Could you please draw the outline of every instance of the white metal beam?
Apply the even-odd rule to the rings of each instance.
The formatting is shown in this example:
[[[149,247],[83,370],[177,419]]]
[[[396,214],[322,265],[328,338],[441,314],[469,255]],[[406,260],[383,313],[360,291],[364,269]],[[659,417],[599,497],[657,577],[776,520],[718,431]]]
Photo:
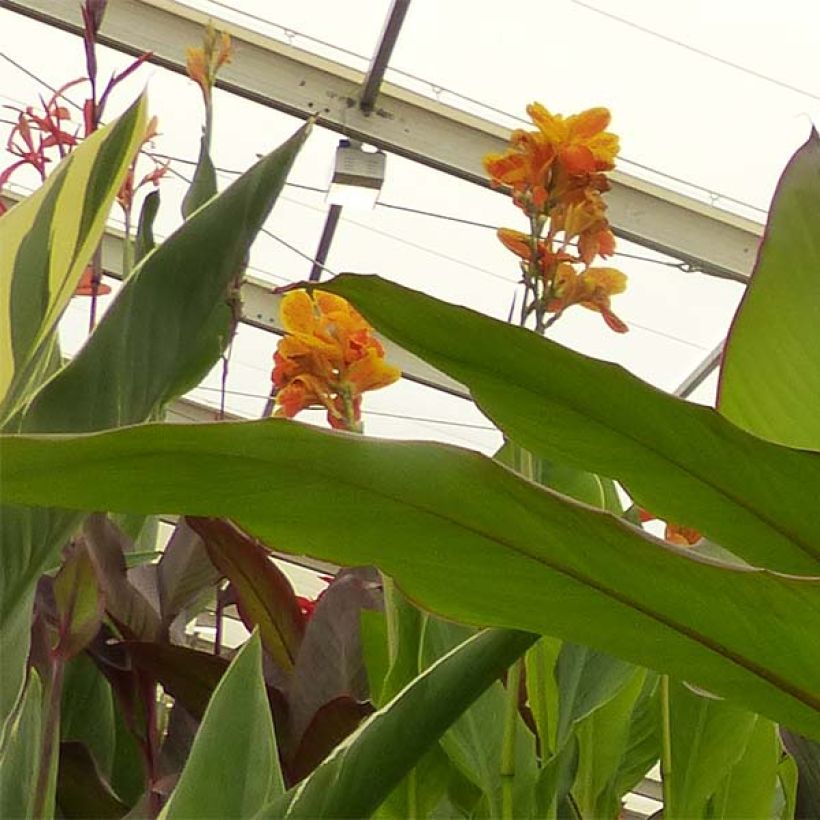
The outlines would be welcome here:
[[[242,322],[269,332],[281,335],[283,331],[279,320],[281,296],[273,292],[271,285],[252,277],[247,276],[241,291],[242,309]],[[461,384],[414,355],[401,348],[390,340],[379,336],[385,350],[385,358],[393,365],[401,369],[404,376],[412,381],[464,398],[469,398],[469,391]],[[113,277],[122,280],[123,233],[109,226],[104,235],[101,247],[103,271]],[[19,200],[20,196],[9,190],[0,193],[0,199],[9,207]]]
[[[321,125],[480,185],[488,185],[480,160],[485,153],[503,151],[510,133],[506,128],[388,83],[382,84],[373,112],[368,115],[358,109],[363,73],[231,23],[215,20],[216,25],[232,34],[236,58],[222,69],[217,85],[228,91],[303,119],[315,115]],[[611,222],[620,236],[681,259],[708,273],[744,281],[749,275],[763,228],[759,224],[624,173],[615,173],[609,200]],[[119,0],[108,5],[100,39],[104,44],[132,54],[152,51],[155,64],[183,73],[185,48],[198,42],[209,16],[170,0]],[[65,0],[0,0],[0,6],[78,34],[81,27],[78,6]]]

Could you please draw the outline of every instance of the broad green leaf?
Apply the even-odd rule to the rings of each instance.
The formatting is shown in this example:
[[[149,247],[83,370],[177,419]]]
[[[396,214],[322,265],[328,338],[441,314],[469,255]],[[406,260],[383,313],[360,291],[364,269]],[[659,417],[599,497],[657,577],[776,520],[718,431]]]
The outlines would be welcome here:
[[[446,813],[439,815],[437,809],[445,809],[445,796],[451,779],[457,775],[451,763],[439,745],[433,745],[427,753],[422,756],[412,771],[405,777],[373,815],[376,820],[404,820],[415,817],[424,818],[445,817],[450,820],[458,815],[451,805]]]
[[[404,776],[415,767],[424,754],[454,721],[534,640],[533,635],[508,631],[487,630],[473,636],[429,667],[391,701],[372,716],[300,785],[280,799],[269,804],[258,816],[269,818],[361,818],[372,814]]]
[[[380,706],[389,701],[423,670],[419,665],[419,655],[424,616],[396,587],[390,578],[385,577],[383,581],[385,610],[389,659],[389,665],[382,690],[374,700],[375,706]]]
[[[582,817],[618,817],[625,788],[619,788],[620,775],[627,766],[633,766],[632,761],[625,760],[630,750],[630,730],[637,717],[636,710],[648,672],[644,669],[633,670],[630,680],[612,698],[582,720],[577,727],[575,733],[578,739],[578,770],[572,788],[572,793]],[[644,775],[658,757],[656,745],[654,755],[649,756],[638,779]]]
[[[278,761],[276,742],[262,674],[262,649],[257,631],[238,653],[215,690],[194,740],[189,757],[174,790],[159,818],[209,818],[250,817],[260,810],[265,803],[283,793],[284,787]]]
[[[794,155],[785,169],[775,192],[763,241],[750,282],[734,320],[723,357],[718,404],[720,412],[737,425],[763,438],[795,447],[820,450],[820,346],[817,341],[820,324],[820,137],[813,127],[810,138]]]
[[[457,769],[483,792],[484,812],[491,817],[499,817],[501,813],[501,761],[507,703],[506,688],[497,680],[457,719],[441,739],[441,746]],[[535,743],[533,734],[520,717],[516,720],[515,773],[513,784],[513,806],[515,817],[525,817],[529,812],[536,775]],[[475,631],[467,627],[427,617],[420,649],[420,660],[427,666],[468,639]]]
[[[118,293],[118,297],[78,355],[37,393],[24,418],[14,418],[15,428],[44,432],[94,430],[151,419],[166,402],[199,381],[216,360],[229,340],[223,335],[209,335],[218,324],[230,325],[230,310],[225,303],[226,289],[243,265],[251,243],[273,205],[308,131],[303,128],[290,140],[261,161],[197,213],[143,261]],[[0,719],[4,719],[21,689],[27,646],[27,630],[18,627],[29,620],[33,586],[82,519],[78,514],[5,506],[0,513],[0,542],[9,547],[0,556],[0,647],[3,657],[0,699]]]
[[[289,580],[271,559],[269,550],[257,540],[248,536],[227,520],[190,517],[186,521],[203,541],[211,561],[232,584],[238,599],[238,606],[243,620],[249,629],[258,626],[263,647],[280,668],[291,673],[304,634],[305,622]]]
[[[519,467],[517,454],[520,448],[512,442],[507,441],[494,455],[494,459],[537,483],[597,508],[607,509],[604,483],[612,480],[559,463],[552,463],[543,458],[529,456],[533,475],[527,475]]]
[[[200,150],[194,176],[182,202],[182,216],[187,218],[210,199],[217,194],[217,183],[216,172],[209,151],[210,137],[204,133],[200,143]]]
[[[148,193],[144,199],[140,211],[136,235],[134,242],[134,263],[138,264],[156,246],[153,231],[153,225],[160,205],[160,192],[155,190]]]
[[[57,167],[41,188],[11,209],[0,220],[0,318],[0,426],[18,404],[26,400],[39,369],[50,356],[57,323],[74,291],[84,269],[101,239],[110,207],[127,171],[130,161],[140,146],[145,127],[147,102],[144,95],[120,118],[87,138]]]
[[[796,805],[798,774],[798,769],[794,758],[787,754],[781,760],[778,766],[778,777],[779,793],[778,810],[775,816],[781,820],[794,820],[796,813]]]
[[[820,517],[807,515],[820,492],[820,455],[781,448],[760,440],[734,426],[712,410],[664,394],[615,365],[585,357],[533,333],[371,276],[344,275],[321,287],[348,299],[386,336],[468,386],[478,405],[511,440],[552,462],[563,463],[621,480],[637,503],[663,518],[692,526],[751,563],[787,572],[817,574],[820,569]]]
[[[232,311],[226,301],[227,290],[242,267],[251,243],[273,205],[307,132],[304,127],[279,149],[257,163],[224,192],[207,203],[141,263],[123,287],[87,343],[58,376],[38,392],[21,423],[22,431],[64,432],[91,431],[140,422],[148,418],[171,399],[202,380],[230,340],[202,334],[218,320],[229,321]]]
[[[562,646],[556,662],[555,671],[559,702],[557,734],[558,747],[562,746],[575,724],[589,715],[617,694],[633,675],[635,670],[632,665],[605,653],[567,642]]]
[[[32,669],[22,698],[7,725],[0,754],[0,818],[25,818],[33,816],[37,778],[41,747],[43,687],[38,673]]]
[[[414,600],[453,620],[552,634],[685,679],[820,739],[820,672],[815,647],[820,624],[820,580],[721,564],[669,546],[610,514],[591,509],[527,482],[482,455],[442,445],[382,441],[339,435],[284,420],[188,425],[147,425],[86,436],[8,436],[3,439],[3,494],[11,502],[155,513],[172,511],[229,517],[251,533],[282,550],[313,555],[347,565],[378,565]]]
[[[375,610],[363,609],[360,613],[360,643],[368,681],[368,690],[370,694],[370,699],[377,708],[385,703],[381,696],[388,669],[390,667],[386,619],[384,614]]]
[[[771,721],[758,716],[742,755],[713,797],[709,809],[709,817],[736,820],[768,820],[774,816],[775,793],[780,752],[780,745],[777,735],[777,727]]]
[[[542,637],[525,655],[525,673],[529,705],[532,713],[544,758],[553,754],[557,749],[557,718],[559,707],[559,695],[554,673],[555,667],[563,642],[551,637]]]
[[[671,770],[663,770],[665,808],[670,816],[683,818],[704,816],[707,804],[742,756],[755,726],[757,716],[726,702],[698,695],[679,683],[670,682],[669,697],[671,736]],[[772,779],[772,798],[774,784]]]
[[[660,696],[659,675],[648,670],[644,683],[630,719],[629,735],[614,787],[614,792],[619,795],[624,794],[634,788],[660,758],[661,730],[659,718],[660,710],[659,702]]]
[[[87,654],[83,653],[66,663],[62,692],[61,717],[61,741],[77,741],[83,744],[92,755],[99,770],[106,778],[111,776],[116,740],[113,698],[110,685]]]

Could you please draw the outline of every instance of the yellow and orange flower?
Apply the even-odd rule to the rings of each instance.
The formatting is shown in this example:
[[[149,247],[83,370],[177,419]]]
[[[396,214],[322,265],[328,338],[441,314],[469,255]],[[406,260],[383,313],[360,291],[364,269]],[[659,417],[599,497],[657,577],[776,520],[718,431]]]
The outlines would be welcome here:
[[[522,311],[522,316],[535,315],[536,330],[543,331],[570,305],[577,304],[600,312],[609,326],[618,332],[624,332],[629,328],[611,311],[610,296],[625,290],[626,276],[615,269],[590,267],[597,257],[607,258],[615,252],[615,238],[608,222],[603,194],[611,187],[605,172],[612,169],[619,149],[619,138],[606,130],[610,121],[610,112],[604,108],[594,108],[567,117],[549,112],[543,105],[534,101],[526,110],[538,130],[512,132],[509,150],[503,153],[486,155],[484,164],[493,184],[510,186],[515,204],[530,218],[531,235],[505,228],[498,229],[498,237],[505,246],[523,260],[521,265],[530,302]],[[556,314],[548,323],[544,321],[544,311]]]
[[[510,141],[510,149],[501,154],[489,154],[484,157],[484,166],[494,185],[510,185],[517,200],[529,196],[538,211],[547,203],[550,168],[556,156],[555,147],[544,139],[539,133],[517,130],[512,133]]]
[[[547,311],[558,314],[571,305],[577,304],[600,313],[609,327],[619,333],[628,332],[628,326],[611,311],[611,296],[623,292],[626,287],[626,276],[616,269],[602,267],[588,268],[579,275],[570,263],[563,263],[558,266],[553,285],[553,298],[548,301]]]
[[[203,47],[186,48],[186,67],[189,77],[195,81],[200,87],[207,104],[210,99],[217,72],[221,66],[232,61],[232,46],[230,36],[224,32],[217,32],[209,22],[203,37]]]
[[[614,167],[614,160],[619,150],[619,141],[617,135],[604,131],[610,122],[611,116],[609,110],[601,107],[589,109],[578,114],[566,117],[556,114],[551,114],[542,104],[535,102],[527,106],[527,111],[543,138],[554,147],[559,161],[570,174],[585,174],[610,170]]]
[[[364,318],[343,298],[316,289],[312,295],[303,290],[287,292],[282,301],[281,318],[286,335],[280,340],[274,358],[273,383],[276,389],[276,414],[291,418],[307,407],[325,407],[330,424],[338,429],[360,430],[361,395],[365,392],[389,385],[400,377],[400,370],[384,362],[384,350]]]

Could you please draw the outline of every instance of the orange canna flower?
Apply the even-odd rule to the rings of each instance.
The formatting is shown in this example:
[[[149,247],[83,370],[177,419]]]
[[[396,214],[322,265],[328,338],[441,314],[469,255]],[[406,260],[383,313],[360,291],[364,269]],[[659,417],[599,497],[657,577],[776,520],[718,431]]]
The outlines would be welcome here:
[[[667,521],[665,527],[664,540],[675,545],[685,547],[693,546],[703,538],[702,534],[693,528],[686,527]],[[657,520],[656,516],[642,508],[638,510],[639,516],[641,522],[645,522]]]
[[[483,160],[485,169],[495,185],[507,185],[513,188],[514,196],[519,197],[529,194],[536,209],[542,208],[547,201],[548,194],[547,190],[550,168],[556,156],[554,146],[544,140],[539,133],[516,130],[511,136],[511,148],[501,154],[487,154]]]
[[[213,26],[209,23],[203,36],[203,46],[186,48],[186,67],[188,75],[199,85],[207,104],[210,98],[218,70],[232,59],[232,48],[230,36],[224,32],[216,32]]]
[[[617,135],[604,131],[610,122],[611,114],[605,107],[593,108],[578,114],[565,117],[551,114],[542,104],[535,102],[527,106],[527,112],[545,139],[554,146],[560,162],[570,174],[583,174],[611,170],[614,166],[614,160],[619,150],[619,141]]]
[[[558,266],[553,285],[553,298],[548,301],[547,308],[549,312],[559,313],[572,305],[577,304],[600,313],[609,327],[619,333],[628,332],[628,326],[611,311],[611,296],[623,292],[626,287],[626,276],[621,272],[612,268],[588,268],[579,275],[569,263],[563,263]]]
[[[680,546],[685,547],[693,546],[702,539],[702,535],[697,530],[668,522],[665,529],[664,539],[670,543]]]
[[[343,429],[359,429],[361,396],[365,392],[389,385],[400,377],[400,371],[385,362],[383,348],[362,316],[343,298],[318,290],[310,294],[303,290],[288,292],[282,300],[281,319],[286,335],[280,340],[275,354],[272,380],[276,390],[277,414],[290,418],[307,407],[325,407],[330,425]]]

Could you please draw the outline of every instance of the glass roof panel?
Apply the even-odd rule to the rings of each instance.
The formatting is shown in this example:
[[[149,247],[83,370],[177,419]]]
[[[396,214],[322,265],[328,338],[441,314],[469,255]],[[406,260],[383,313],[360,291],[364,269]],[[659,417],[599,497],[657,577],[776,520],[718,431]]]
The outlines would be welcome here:
[[[334,271],[372,272],[503,319],[508,316],[518,275],[516,259],[498,243],[492,226],[525,227],[518,212],[505,197],[391,154],[379,205],[372,211],[345,209],[326,265]],[[575,307],[554,327],[550,337],[585,353],[616,361],[665,390],[673,390],[724,336],[743,288],[736,283],[678,270],[672,260],[622,241],[613,263],[629,275],[629,289],[612,304],[632,329],[624,337],[611,333],[596,314]],[[296,163],[285,189],[251,255],[251,274],[274,285],[307,278],[328,209],[324,196],[339,135],[315,127]],[[173,172],[162,184],[163,203],[157,223],[157,235],[167,235],[178,223],[179,205],[197,155],[202,106],[196,87],[187,78],[147,65],[123,88],[109,111],[112,116],[148,81],[152,112],[159,116],[161,134],[153,148],[158,156],[171,157]],[[223,187],[262,153],[282,142],[302,124],[298,120],[218,90],[213,151]],[[54,86],[84,71],[80,39],[0,10],[3,52]],[[269,383],[270,358],[276,340],[264,332],[243,325],[235,345],[229,377],[228,411],[251,417],[260,415]],[[409,61],[412,43],[428,25],[427,70],[438,72],[437,29],[450,13],[418,3],[412,6],[395,62]],[[526,31],[518,49],[508,50],[502,72],[497,61],[468,61],[476,74],[489,62],[506,78],[517,74],[515,98],[484,96],[480,99],[522,110],[531,93],[517,66],[530,33]],[[43,87],[6,61],[0,61],[0,88],[18,103],[33,100]],[[402,422],[385,414],[370,421],[367,428],[378,435],[420,435],[432,425],[426,422]],[[84,335],[88,308],[75,299],[63,327],[67,353],[76,348]],[[617,110],[604,80],[597,97],[574,103],[579,88],[556,87],[556,108],[567,110],[602,101]],[[475,33],[475,46],[491,36],[486,22],[471,13],[458,30],[453,49]],[[389,390],[373,395],[373,412],[408,415],[409,399],[388,399]],[[447,422],[487,425],[466,402],[446,396],[440,401],[455,402]],[[196,395],[197,400],[216,406],[221,370],[217,367]],[[104,48],[99,51],[102,75],[126,64],[128,58]],[[457,85],[464,67],[453,50],[447,83]],[[46,62],[34,58],[28,45],[34,37],[55,59]],[[486,430],[475,433],[476,446],[492,450],[496,442]],[[383,20],[373,12],[368,36],[375,38]],[[428,389],[401,383],[420,402]],[[554,15],[567,15],[572,2],[551,5]],[[686,150],[703,159],[703,148],[691,143]],[[591,14],[578,7],[573,13]]]
[[[476,13],[476,5],[466,0],[445,3],[415,3],[410,8],[390,66],[423,78],[422,84],[394,71],[387,79],[414,86],[458,107],[475,108],[471,100],[521,118],[528,102],[539,100],[552,110],[566,114],[602,104],[613,111],[613,129],[621,135],[624,158],[765,209],[786,159],[808,135],[811,119],[820,120],[820,51],[817,47],[818,10],[799,0],[762,4],[731,0],[718,4],[704,0],[687,3],[655,3],[650,0],[624,0],[617,4],[562,0],[550,3],[522,0],[512,12]],[[740,69],[687,48],[686,44],[739,65]],[[503,121],[502,114],[486,109],[487,118]],[[622,163],[623,169],[641,175],[641,168]],[[722,207],[735,207],[729,200],[717,200]]]

